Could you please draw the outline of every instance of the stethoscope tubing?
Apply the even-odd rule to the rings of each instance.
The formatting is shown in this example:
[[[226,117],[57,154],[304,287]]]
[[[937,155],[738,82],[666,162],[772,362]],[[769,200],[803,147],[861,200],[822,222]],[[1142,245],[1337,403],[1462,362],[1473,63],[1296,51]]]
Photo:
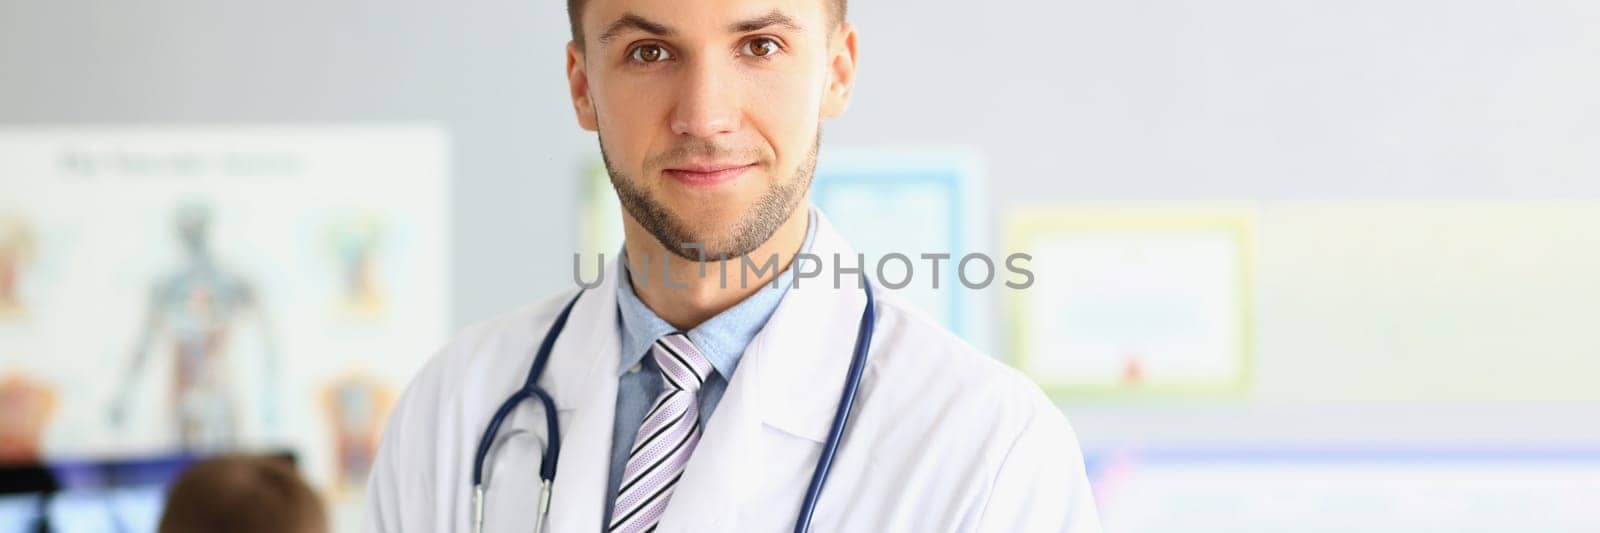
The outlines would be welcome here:
[[[560,452],[559,426],[554,401],[548,393],[536,384],[542,375],[556,340],[563,331],[575,305],[585,291],[581,290],[565,306],[545,335],[524,384],[498,407],[481,438],[474,457],[472,476],[474,531],[481,531],[484,499],[483,475],[485,461],[501,426],[513,410],[527,399],[537,398],[545,411],[548,439],[540,467],[541,489],[539,515],[535,517],[537,529],[541,525],[549,504],[550,488],[555,478]],[[875,325],[875,306],[870,284],[863,283],[866,301],[846,382],[826,441],[812,476],[794,529],[795,533],[806,533],[809,529],[813,514],[852,411],[870,347]]]
[[[556,340],[564,329],[572,310],[584,291],[580,290],[565,307],[545,335],[523,386],[503,403],[497,410],[481,439],[475,455],[472,480],[474,488],[481,487],[484,462],[502,423],[509,417],[510,412],[522,402],[530,397],[537,397],[545,409],[548,440],[541,462],[540,475],[542,481],[550,482],[554,480],[560,452],[559,428],[554,401],[536,382],[542,374]]]
[[[812,476],[794,531],[798,533],[806,533],[809,529],[813,513],[824,484],[831,468],[831,464],[841,440],[858,391],[873,333],[875,321],[875,308],[872,292],[869,286],[862,284],[867,300],[859,328],[851,364],[847,376],[847,380],[827,439]]]

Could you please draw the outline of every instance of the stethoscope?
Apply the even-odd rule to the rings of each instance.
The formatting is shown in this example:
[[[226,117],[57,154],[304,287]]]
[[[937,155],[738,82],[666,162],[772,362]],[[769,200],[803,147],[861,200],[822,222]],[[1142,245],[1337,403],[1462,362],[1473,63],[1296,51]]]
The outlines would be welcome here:
[[[485,490],[483,483],[484,462],[500,427],[512,411],[525,400],[536,397],[542,405],[549,438],[541,459],[540,472],[541,484],[534,533],[541,531],[550,506],[551,493],[560,451],[560,442],[554,400],[536,382],[542,374],[555,341],[563,330],[571,312],[584,291],[580,291],[565,307],[544,336],[524,385],[504,401],[491,419],[475,453],[472,478],[473,532],[482,533]],[[863,283],[866,302],[860,323],[846,384],[828,435],[810,481],[803,503],[796,520],[795,533],[808,532],[813,512],[839,445],[857,393],[874,330],[874,304],[870,284]]]

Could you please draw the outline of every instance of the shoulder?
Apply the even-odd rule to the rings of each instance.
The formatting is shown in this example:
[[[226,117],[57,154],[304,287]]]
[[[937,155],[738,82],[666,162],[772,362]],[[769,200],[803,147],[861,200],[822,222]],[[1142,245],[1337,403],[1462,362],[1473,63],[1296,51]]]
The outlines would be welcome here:
[[[1078,440],[1065,415],[1037,385],[1020,372],[981,352],[902,300],[891,295],[878,300],[879,315],[873,350],[875,393],[882,401],[874,416],[884,429],[878,437],[893,450],[924,449],[944,458],[930,468],[950,469],[950,460],[963,461],[974,491],[964,503],[981,531],[1065,531],[1091,533],[1099,530]],[[893,461],[880,453],[879,461]]]
[[[438,350],[414,376],[390,414],[371,475],[368,492],[369,530],[396,530],[401,525],[432,525],[444,531],[456,481],[465,475],[451,450],[471,450],[479,433],[475,431],[452,431],[462,427],[477,427],[503,391],[514,388],[525,372],[506,372],[506,368],[526,369],[527,355],[571,294],[562,294],[541,300],[464,328]]]
[[[407,426],[423,432],[432,432],[436,423],[473,394],[469,392],[510,387],[510,381],[523,379],[521,372],[506,372],[508,368],[524,369],[543,334],[572,295],[563,292],[464,327],[432,355],[424,366],[414,375],[396,407],[390,423],[402,425],[394,431],[405,433]]]
[[[572,294],[563,292],[514,309],[488,319],[471,324],[458,331],[434,357],[446,366],[470,364],[499,348],[536,342],[559,313]]]
[[[490,368],[506,368],[506,364],[526,359],[555,318],[573,295],[568,291],[564,291],[462,328],[442,347],[430,359],[413,379],[413,386],[455,383],[466,379],[466,374]]]
[[[889,293],[877,298],[877,323],[875,331],[872,369],[877,387],[885,389],[890,397],[907,409],[917,409],[921,406],[936,406],[944,417],[965,417],[984,424],[1000,437],[1019,438],[1023,432],[1043,432],[1040,436],[1066,440],[1062,444],[1077,448],[1065,416],[1033,381],[1017,370],[975,348],[896,295]]]
[[[968,400],[981,400],[998,404],[994,406],[1031,412],[1047,405],[1052,412],[1056,410],[1039,387],[1022,373],[971,345],[951,332],[928,315],[893,293],[877,296],[877,323],[875,328],[873,357],[878,371],[892,373],[881,377],[890,381],[915,385],[926,393],[941,395],[958,395]]]

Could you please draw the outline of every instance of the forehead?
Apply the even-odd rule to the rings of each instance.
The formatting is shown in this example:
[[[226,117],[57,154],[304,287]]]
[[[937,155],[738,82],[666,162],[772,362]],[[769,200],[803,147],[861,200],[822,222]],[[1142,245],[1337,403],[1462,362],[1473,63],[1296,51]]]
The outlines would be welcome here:
[[[580,20],[584,33],[589,39],[625,16],[635,16],[666,27],[683,34],[725,34],[731,25],[738,22],[757,19],[775,12],[788,17],[807,30],[820,30],[828,18],[826,4],[829,0],[585,0]]]

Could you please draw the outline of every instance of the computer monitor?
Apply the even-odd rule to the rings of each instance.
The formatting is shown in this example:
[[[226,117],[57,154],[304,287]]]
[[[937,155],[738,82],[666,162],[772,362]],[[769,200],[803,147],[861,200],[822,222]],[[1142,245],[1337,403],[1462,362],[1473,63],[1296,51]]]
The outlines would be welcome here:
[[[142,533],[156,531],[164,506],[167,489],[174,479],[199,458],[188,453],[162,456],[90,460],[54,460],[46,463],[26,465],[0,465],[0,532],[87,532]],[[292,454],[271,454],[293,463]]]

